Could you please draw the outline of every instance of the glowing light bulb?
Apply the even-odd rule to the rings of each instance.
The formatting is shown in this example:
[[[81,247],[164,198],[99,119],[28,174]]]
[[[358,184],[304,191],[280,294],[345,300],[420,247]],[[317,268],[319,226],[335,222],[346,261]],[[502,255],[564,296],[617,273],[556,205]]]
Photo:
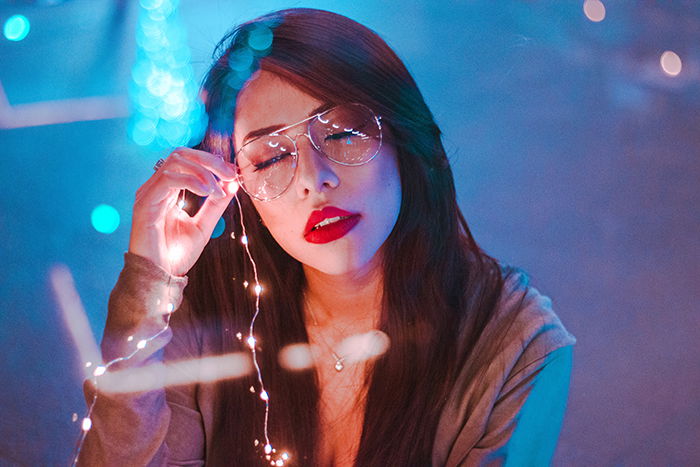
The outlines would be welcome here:
[[[243,245],[247,245],[248,243],[248,239],[246,235],[243,235],[241,238],[241,242]]]
[[[88,368],[91,366],[92,366],[92,362],[89,362],[89,361],[85,363],[85,367]]]
[[[184,249],[181,245],[177,244],[170,248],[170,249],[168,253],[169,260],[171,264],[179,262],[180,260],[184,255]]]
[[[261,294],[262,290],[262,286],[258,284],[256,284],[254,290],[256,294],[257,295],[259,296]]]
[[[254,386],[250,386],[249,390],[250,390],[251,393],[255,393],[255,389]]]
[[[93,372],[94,377],[95,376],[99,376],[103,375],[106,371],[106,367],[104,366],[97,366]]]
[[[83,419],[81,429],[86,432],[90,430],[92,426],[92,422],[91,419],[86,417],[86,418]]]
[[[145,348],[147,344],[147,340],[143,339],[145,340],[140,340],[137,344],[137,348],[140,349],[141,349]]]
[[[230,194],[235,193],[238,191],[239,185],[236,181],[229,181],[226,186],[226,192]],[[231,237],[234,238],[236,237]]]
[[[284,452],[282,455],[283,460],[288,460],[289,458],[289,457],[288,453]]]
[[[598,0],[585,0],[583,5],[583,9],[584,13],[589,20],[593,22],[602,22],[606,15],[606,9],[602,1]]]
[[[267,392],[264,389],[260,394],[260,398],[265,401],[267,401],[269,400],[269,396]]]
[[[174,310],[174,305],[173,303],[169,303],[167,306],[167,311],[168,313],[172,313]]]
[[[236,336],[238,340],[241,340],[242,338],[242,334],[243,333],[240,332],[236,333]]]
[[[671,51],[664,51],[660,58],[660,65],[663,71],[668,75],[672,77],[676,76],[681,73],[682,67],[682,63],[681,59],[675,52]]]
[[[245,288],[247,288],[249,284],[247,280],[243,282],[244,289]]]
[[[250,348],[253,349],[254,349],[256,344],[256,340],[253,336],[249,336],[247,339],[247,343]]]
[[[284,461],[280,459],[276,461],[276,466],[282,466],[284,465]]]
[[[177,204],[180,209],[184,209],[185,205],[186,207],[186,201],[184,199],[180,199]]]
[[[133,341],[134,337],[135,336],[131,335],[127,337],[127,341],[129,342]]]
[[[272,451],[272,446],[270,444],[266,444],[264,448],[264,451],[266,454],[270,454]]]

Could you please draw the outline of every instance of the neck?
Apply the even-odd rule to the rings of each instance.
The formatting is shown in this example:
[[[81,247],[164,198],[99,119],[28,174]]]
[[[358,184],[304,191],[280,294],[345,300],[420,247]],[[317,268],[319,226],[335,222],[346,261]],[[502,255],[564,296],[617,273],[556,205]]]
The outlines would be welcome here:
[[[374,264],[361,271],[355,271],[340,275],[332,275],[304,266],[307,285],[305,296],[306,300],[306,318],[307,326],[326,327],[339,325],[353,328],[357,331],[367,331],[377,326],[381,309],[382,291],[383,286],[381,268],[379,264]]]

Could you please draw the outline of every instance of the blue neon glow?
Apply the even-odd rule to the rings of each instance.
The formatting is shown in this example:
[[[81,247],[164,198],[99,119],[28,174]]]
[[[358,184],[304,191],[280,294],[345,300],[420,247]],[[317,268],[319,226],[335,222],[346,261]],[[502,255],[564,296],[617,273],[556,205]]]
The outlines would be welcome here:
[[[186,31],[178,16],[178,0],[140,0],[140,12],[136,30],[137,56],[132,69],[132,81],[130,87],[130,95],[133,111],[132,118],[129,124],[129,136],[136,144],[156,150],[199,142],[207,126],[207,118],[203,105],[198,96],[198,88],[190,65],[191,56],[187,42]]]
[[[100,233],[109,234],[113,233],[118,227],[120,223],[120,216],[118,212],[114,207],[105,204],[101,204],[93,209],[91,216],[91,221],[94,228]]]
[[[3,31],[5,38],[11,41],[21,41],[27,36],[30,30],[30,22],[25,16],[17,14],[12,16],[6,20]]]

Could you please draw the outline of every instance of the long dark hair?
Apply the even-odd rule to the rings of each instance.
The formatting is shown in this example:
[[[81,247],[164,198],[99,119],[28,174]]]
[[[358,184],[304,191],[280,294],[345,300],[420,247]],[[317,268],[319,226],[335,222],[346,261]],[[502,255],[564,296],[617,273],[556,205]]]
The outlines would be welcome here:
[[[441,140],[441,132],[406,66],[377,34],[347,17],[315,9],[289,9],[266,15],[233,29],[217,46],[214,64],[203,82],[209,126],[203,147],[232,158],[231,144],[236,97],[244,80],[258,69],[270,71],[318,99],[328,103],[361,102],[373,109],[390,129],[397,151],[403,199],[396,225],[383,246],[383,298],[380,328],[392,341],[388,351],[371,365],[367,375],[368,392],[357,465],[428,465],[439,418],[455,376],[467,364],[476,372],[485,365],[473,354],[475,343],[494,313],[506,276],[512,272],[482,251],[473,238],[457,204],[453,176]],[[269,433],[276,447],[288,449],[299,465],[316,465],[319,435],[318,407],[319,391],[314,371],[292,372],[282,368],[277,359],[278,351],[288,344],[308,342],[302,304],[305,281],[301,265],[281,248],[262,224],[248,196],[239,192],[250,248],[266,291],[261,295],[261,315],[255,327],[262,370],[271,400]],[[234,334],[246,331],[254,310],[254,294],[242,284],[254,275],[241,245],[230,237],[242,238],[237,204],[233,202],[225,212],[226,234],[210,242],[192,271],[185,297],[220,353],[245,349]],[[208,464],[252,465],[261,459],[264,403],[249,388],[259,389],[256,379],[252,377],[217,383],[217,424],[206,454]],[[253,57],[251,67],[240,70],[242,56]]]

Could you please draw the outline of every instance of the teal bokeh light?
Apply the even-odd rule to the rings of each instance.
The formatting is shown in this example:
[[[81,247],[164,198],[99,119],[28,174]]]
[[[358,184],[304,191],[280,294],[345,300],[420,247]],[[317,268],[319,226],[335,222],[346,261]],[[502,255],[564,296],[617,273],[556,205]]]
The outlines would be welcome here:
[[[271,47],[273,40],[273,33],[271,29],[263,24],[255,26],[257,27],[251,31],[248,39],[248,43],[249,47],[255,50],[260,51],[265,51]]]
[[[21,41],[27,36],[30,30],[30,22],[25,16],[17,14],[12,16],[6,20],[3,31],[6,38],[11,41]]]
[[[201,140],[208,122],[198,91],[191,65],[191,58],[185,26],[179,19],[178,0],[139,0],[140,12],[136,30],[137,54],[132,70],[132,79],[129,89],[133,112],[129,127],[129,136],[134,143],[159,151],[177,146],[195,144]]]
[[[225,230],[226,225],[225,221],[223,217],[221,217],[217,223],[211,235],[211,238],[216,238],[222,235]]]
[[[118,212],[114,207],[105,204],[101,204],[93,209],[91,216],[91,221],[94,228],[100,233],[109,234],[113,233],[118,227],[120,223],[120,216]]]

